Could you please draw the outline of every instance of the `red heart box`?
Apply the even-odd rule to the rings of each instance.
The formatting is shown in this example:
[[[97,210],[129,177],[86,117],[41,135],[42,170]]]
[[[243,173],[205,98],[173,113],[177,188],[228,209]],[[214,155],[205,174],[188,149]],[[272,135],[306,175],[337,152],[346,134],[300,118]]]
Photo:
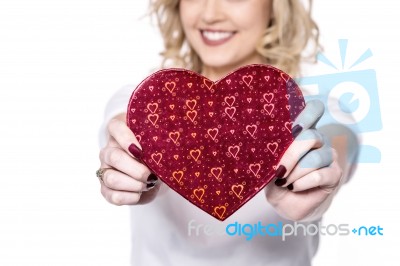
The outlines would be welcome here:
[[[296,83],[286,74],[280,70],[268,65],[248,65],[237,70],[218,81],[214,82],[194,72],[182,69],[168,69],[159,71],[146,78],[137,88],[132,95],[128,106],[127,124],[139,141],[143,150],[142,162],[166,184],[196,206],[220,220],[225,220],[261,190],[274,178],[276,167],[281,157],[293,140],[291,132],[293,121],[305,106],[302,94]]]

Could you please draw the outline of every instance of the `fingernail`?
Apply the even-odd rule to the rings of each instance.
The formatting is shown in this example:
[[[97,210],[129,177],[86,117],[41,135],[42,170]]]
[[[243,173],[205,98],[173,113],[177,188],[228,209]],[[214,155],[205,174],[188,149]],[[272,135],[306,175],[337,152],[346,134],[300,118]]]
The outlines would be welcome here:
[[[147,184],[155,184],[158,180],[157,176],[155,174],[151,173],[148,178],[147,180]]]
[[[293,127],[292,132],[293,137],[296,138],[300,133],[303,129],[303,127],[301,125],[297,124],[297,125]]]
[[[149,183],[148,185],[147,183],[146,190],[148,191],[154,188],[156,184],[157,183]]]
[[[275,185],[280,187],[284,185],[285,183],[286,185],[287,180],[286,178],[282,178],[280,179],[276,179],[275,181]]]
[[[286,170],[285,166],[281,165],[280,165],[276,171],[276,175],[275,173],[276,178],[280,179],[281,177],[282,179],[285,174],[287,170]]]
[[[138,159],[141,159],[142,157],[142,152],[136,145],[132,143],[129,147],[128,149],[133,156]]]
[[[289,184],[287,187],[288,190],[292,191],[293,189],[293,184]]]

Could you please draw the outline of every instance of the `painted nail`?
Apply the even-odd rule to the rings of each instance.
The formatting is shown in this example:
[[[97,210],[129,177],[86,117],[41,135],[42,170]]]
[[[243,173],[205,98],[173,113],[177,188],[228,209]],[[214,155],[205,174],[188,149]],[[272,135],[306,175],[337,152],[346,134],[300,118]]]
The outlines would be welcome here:
[[[291,192],[293,189],[293,184],[289,184],[287,187],[287,190],[288,188]]]
[[[295,138],[300,134],[303,129],[303,127],[301,125],[297,124],[297,125],[293,127],[292,132],[293,137]]]
[[[155,174],[151,173],[148,178],[147,180],[147,184],[155,184],[158,180],[157,176]]]
[[[136,145],[132,143],[129,147],[128,149],[133,156],[138,159],[141,159],[142,157],[142,152]]]
[[[284,185],[285,183],[286,185],[287,180],[286,178],[282,178],[280,179],[276,179],[275,181],[275,185],[280,187]]]
[[[156,184],[157,183],[149,183],[148,185],[147,183],[146,190],[148,191],[154,188]]]
[[[275,178],[279,178],[277,179],[283,178],[287,170],[286,170],[285,166],[281,165],[277,168],[275,176],[277,177]]]

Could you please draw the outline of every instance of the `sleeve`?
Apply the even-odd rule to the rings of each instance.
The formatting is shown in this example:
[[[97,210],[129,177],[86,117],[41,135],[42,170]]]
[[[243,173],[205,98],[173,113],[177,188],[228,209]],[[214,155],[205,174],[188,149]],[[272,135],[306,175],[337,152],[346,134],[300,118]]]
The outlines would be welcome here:
[[[106,105],[104,113],[103,121],[101,127],[100,125],[98,140],[99,138],[99,144],[100,148],[104,147],[108,138],[108,134],[106,128],[109,121],[118,114],[125,113],[130,98],[133,91],[134,91],[135,87],[134,85],[126,85],[117,91],[110,99]]]

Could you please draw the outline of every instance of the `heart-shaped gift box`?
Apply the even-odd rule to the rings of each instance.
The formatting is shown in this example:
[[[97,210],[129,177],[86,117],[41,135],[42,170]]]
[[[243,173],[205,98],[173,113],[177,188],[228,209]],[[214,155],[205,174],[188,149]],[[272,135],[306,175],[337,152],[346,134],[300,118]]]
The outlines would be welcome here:
[[[143,151],[142,162],[166,184],[190,202],[219,220],[225,220],[261,190],[274,178],[277,165],[282,155],[293,141],[292,124],[305,105],[301,91],[293,79],[279,69],[266,65],[249,65],[235,71],[220,80],[214,82],[194,72],[182,69],[167,69],[156,72],[140,83],[130,98],[127,114],[127,124],[139,141]]]

